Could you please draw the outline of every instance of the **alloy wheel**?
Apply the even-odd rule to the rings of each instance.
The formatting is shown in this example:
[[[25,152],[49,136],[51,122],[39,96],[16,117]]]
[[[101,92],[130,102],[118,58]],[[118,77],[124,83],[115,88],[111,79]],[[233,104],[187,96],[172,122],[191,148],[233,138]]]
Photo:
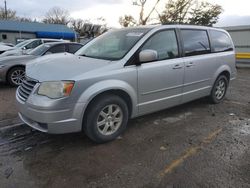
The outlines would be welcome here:
[[[226,84],[224,80],[225,79],[220,79],[222,80],[219,80],[218,84],[216,86],[215,92],[215,96],[218,100],[222,99],[225,93],[226,89]]]
[[[106,136],[114,134],[119,128],[121,126],[123,119],[123,115],[122,110],[118,105],[114,104],[111,104],[104,107],[99,114],[97,120],[97,126],[98,130],[101,134]]]
[[[21,85],[21,84],[25,78],[25,71],[20,69],[16,69],[18,70],[13,71],[11,75],[11,81],[16,85]]]

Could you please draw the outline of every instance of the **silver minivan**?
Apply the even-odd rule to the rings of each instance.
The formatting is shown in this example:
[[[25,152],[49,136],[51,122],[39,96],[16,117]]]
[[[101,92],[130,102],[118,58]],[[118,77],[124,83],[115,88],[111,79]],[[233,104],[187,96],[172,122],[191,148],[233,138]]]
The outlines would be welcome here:
[[[226,31],[208,27],[180,25],[166,25],[164,26],[151,26],[128,28],[110,31],[93,40],[79,50],[75,55],[69,54],[61,54],[38,58],[26,66],[26,79],[16,92],[16,97],[19,110],[19,115],[23,122],[37,130],[44,132],[57,134],[84,131],[89,138],[98,143],[106,142],[114,139],[124,131],[129,119],[185,103],[199,98],[208,96],[212,103],[220,103],[224,98],[230,81],[236,77],[235,56],[234,46],[230,36]]]

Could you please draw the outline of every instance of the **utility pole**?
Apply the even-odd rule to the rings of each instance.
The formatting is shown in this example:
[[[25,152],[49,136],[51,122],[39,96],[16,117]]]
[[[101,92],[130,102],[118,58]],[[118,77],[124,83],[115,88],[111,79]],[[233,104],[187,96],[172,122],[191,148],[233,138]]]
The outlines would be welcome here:
[[[6,0],[4,1],[5,7],[5,19],[7,20],[8,19],[7,12],[7,5]]]

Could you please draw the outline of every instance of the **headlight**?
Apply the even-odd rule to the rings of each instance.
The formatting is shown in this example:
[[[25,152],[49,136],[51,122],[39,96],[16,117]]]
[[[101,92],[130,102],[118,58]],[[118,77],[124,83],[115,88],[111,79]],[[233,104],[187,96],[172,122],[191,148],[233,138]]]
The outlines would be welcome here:
[[[51,98],[55,99],[65,97],[70,95],[74,85],[74,82],[72,81],[53,81],[49,82],[42,82],[41,85],[40,85],[37,93],[39,94],[37,95],[43,95],[48,97]]]
[[[0,65],[0,69],[5,67],[5,65]]]

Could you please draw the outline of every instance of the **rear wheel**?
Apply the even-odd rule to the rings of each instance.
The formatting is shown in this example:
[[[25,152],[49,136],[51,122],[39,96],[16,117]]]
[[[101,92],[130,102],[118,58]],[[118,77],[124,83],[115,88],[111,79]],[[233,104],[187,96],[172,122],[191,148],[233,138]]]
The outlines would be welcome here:
[[[17,86],[21,85],[21,84],[25,78],[25,68],[23,67],[16,67],[12,68],[8,73],[7,78],[8,83],[13,86]]]
[[[220,75],[216,80],[212,89],[210,96],[210,101],[215,104],[219,103],[224,100],[228,86],[228,80],[226,76],[222,75]]]
[[[104,95],[102,96],[97,98],[88,108],[83,127],[86,135],[92,140],[97,143],[102,143],[107,142],[113,140],[121,134],[125,129],[127,125],[128,117],[128,108],[126,104],[123,99],[122,100],[119,96],[113,95]]]

